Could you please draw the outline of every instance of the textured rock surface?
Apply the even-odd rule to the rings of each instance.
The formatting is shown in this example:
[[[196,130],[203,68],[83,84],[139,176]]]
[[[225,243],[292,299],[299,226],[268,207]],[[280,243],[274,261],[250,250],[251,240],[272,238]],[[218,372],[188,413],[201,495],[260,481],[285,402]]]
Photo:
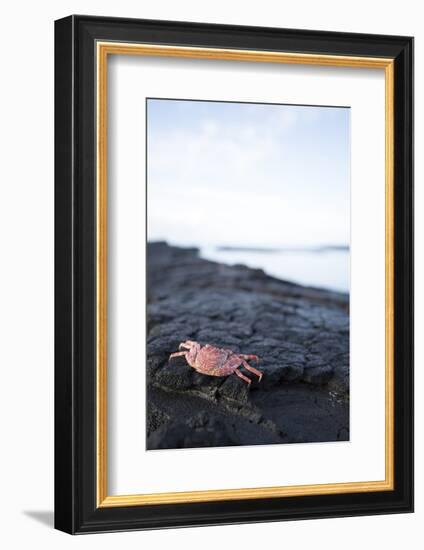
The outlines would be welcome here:
[[[201,259],[196,250],[171,247],[164,243],[150,243],[148,249],[147,437],[148,449],[345,440],[349,439],[349,301],[347,295],[299,286],[270,277],[261,270],[254,270],[241,265],[229,266]],[[228,348],[238,352],[258,355],[261,360],[258,367],[265,375],[258,385],[255,376],[245,372],[253,381],[250,387],[234,375],[222,379],[199,374],[187,365],[184,358],[177,358],[168,363],[168,356],[186,339]]]

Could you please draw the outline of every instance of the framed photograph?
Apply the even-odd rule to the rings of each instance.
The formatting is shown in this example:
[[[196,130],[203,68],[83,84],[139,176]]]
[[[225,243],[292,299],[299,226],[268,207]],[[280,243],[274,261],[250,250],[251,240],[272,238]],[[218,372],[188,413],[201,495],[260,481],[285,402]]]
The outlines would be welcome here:
[[[55,351],[55,526],[63,532],[80,533],[406,512],[413,508],[413,38],[403,37],[79,16],[70,16],[55,23]]]

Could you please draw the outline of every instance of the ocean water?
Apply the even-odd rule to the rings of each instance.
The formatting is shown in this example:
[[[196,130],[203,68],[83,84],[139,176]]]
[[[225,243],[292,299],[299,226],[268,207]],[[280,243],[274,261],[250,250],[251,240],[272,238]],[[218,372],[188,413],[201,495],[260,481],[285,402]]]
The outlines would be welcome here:
[[[206,246],[200,248],[200,254],[203,258],[230,265],[241,264],[254,268],[261,268],[268,274],[277,278],[303,285],[349,293],[350,273],[350,256],[349,249],[325,249],[311,250],[307,249],[274,251],[261,250],[221,249],[217,247]]]

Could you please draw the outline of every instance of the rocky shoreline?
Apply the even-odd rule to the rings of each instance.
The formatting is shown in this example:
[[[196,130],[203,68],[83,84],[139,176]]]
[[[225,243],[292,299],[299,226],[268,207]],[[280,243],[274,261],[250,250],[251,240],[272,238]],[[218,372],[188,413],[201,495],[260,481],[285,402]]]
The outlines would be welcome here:
[[[199,258],[198,249],[182,249],[160,242],[148,244],[147,255],[148,274],[147,347],[147,449],[153,449],[334,441],[349,440],[349,297],[345,294],[300,286],[268,276],[262,271],[239,265],[229,266]],[[231,349],[236,352],[258,355],[261,360],[258,367],[265,375],[260,383],[253,381],[250,387],[233,374],[225,379],[201,375],[188,366],[182,357],[169,362],[169,354],[178,349],[179,343],[188,339]]]

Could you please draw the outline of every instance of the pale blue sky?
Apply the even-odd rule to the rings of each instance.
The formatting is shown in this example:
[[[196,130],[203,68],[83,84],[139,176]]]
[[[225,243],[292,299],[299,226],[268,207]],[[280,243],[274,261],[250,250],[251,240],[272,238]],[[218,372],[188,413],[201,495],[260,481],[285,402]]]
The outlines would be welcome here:
[[[148,240],[166,240],[171,243],[184,245],[294,246],[309,246],[349,244],[350,122],[350,108],[166,100],[150,100],[148,104],[147,135],[148,143]]]

